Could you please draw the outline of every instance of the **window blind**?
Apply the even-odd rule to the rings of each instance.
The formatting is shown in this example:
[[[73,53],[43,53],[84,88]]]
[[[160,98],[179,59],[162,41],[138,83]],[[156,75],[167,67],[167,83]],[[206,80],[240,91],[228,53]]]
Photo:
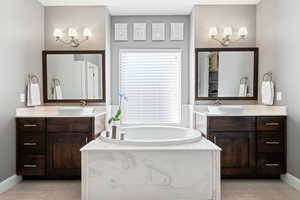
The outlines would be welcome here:
[[[120,90],[128,97],[128,101],[123,103],[123,123],[138,124],[151,124],[174,123],[179,123],[181,120],[181,50],[173,50],[159,49],[155,50],[120,50]]]

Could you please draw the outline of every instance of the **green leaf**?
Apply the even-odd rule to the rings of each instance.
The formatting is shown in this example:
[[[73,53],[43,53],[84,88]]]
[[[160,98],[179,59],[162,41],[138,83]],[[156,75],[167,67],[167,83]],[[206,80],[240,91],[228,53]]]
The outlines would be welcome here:
[[[121,110],[119,109],[116,114],[114,118],[117,118],[115,119],[120,118],[121,112]]]
[[[113,121],[114,117],[111,117],[108,122],[109,124]]]

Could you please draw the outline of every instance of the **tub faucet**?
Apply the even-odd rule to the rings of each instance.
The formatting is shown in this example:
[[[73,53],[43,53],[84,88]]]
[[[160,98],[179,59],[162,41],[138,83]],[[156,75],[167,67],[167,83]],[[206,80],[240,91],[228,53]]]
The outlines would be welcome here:
[[[222,104],[221,100],[217,99],[214,104],[215,105],[222,105]]]
[[[87,102],[83,100],[84,101],[80,101],[80,106],[87,106]]]
[[[125,140],[125,133],[121,133],[120,140]]]

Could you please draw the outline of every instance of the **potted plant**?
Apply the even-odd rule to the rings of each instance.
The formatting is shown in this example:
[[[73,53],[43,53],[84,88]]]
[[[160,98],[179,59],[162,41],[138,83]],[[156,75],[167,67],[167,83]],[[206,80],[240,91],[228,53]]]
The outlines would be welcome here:
[[[123,98],[124,100],[128,100],[128,99],[124,94],[119,92],[118,95],[120,98],[119,107],[117,111],[114,116],[109,119],[108,123],[112,125],[112,139],[116,139],[117,134],[117,130],[118,124],[119,124],[121,120],[122,110],[121,111],[122,103]]]

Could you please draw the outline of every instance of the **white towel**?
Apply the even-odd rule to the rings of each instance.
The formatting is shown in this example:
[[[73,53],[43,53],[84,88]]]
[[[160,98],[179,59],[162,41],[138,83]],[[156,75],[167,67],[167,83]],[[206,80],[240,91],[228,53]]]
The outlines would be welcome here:
[[[38,83],[34,83],[28,82],[27,89],[27,106],[36,106],[41,105],[41,100],[39,84]]]
[[[60,85],[56,85],[54,88],[54,98],[57,99],[62,99],[62,91]]]
[[[262,90],[261,88],[262,96],[262,101],[263,105],[273,105],[274,101],[274,85],[272,81],[263,81],[262,84]]]
[[[239,89],[239,97],[247,97],[248,85],[244,83],[241,83]]]

